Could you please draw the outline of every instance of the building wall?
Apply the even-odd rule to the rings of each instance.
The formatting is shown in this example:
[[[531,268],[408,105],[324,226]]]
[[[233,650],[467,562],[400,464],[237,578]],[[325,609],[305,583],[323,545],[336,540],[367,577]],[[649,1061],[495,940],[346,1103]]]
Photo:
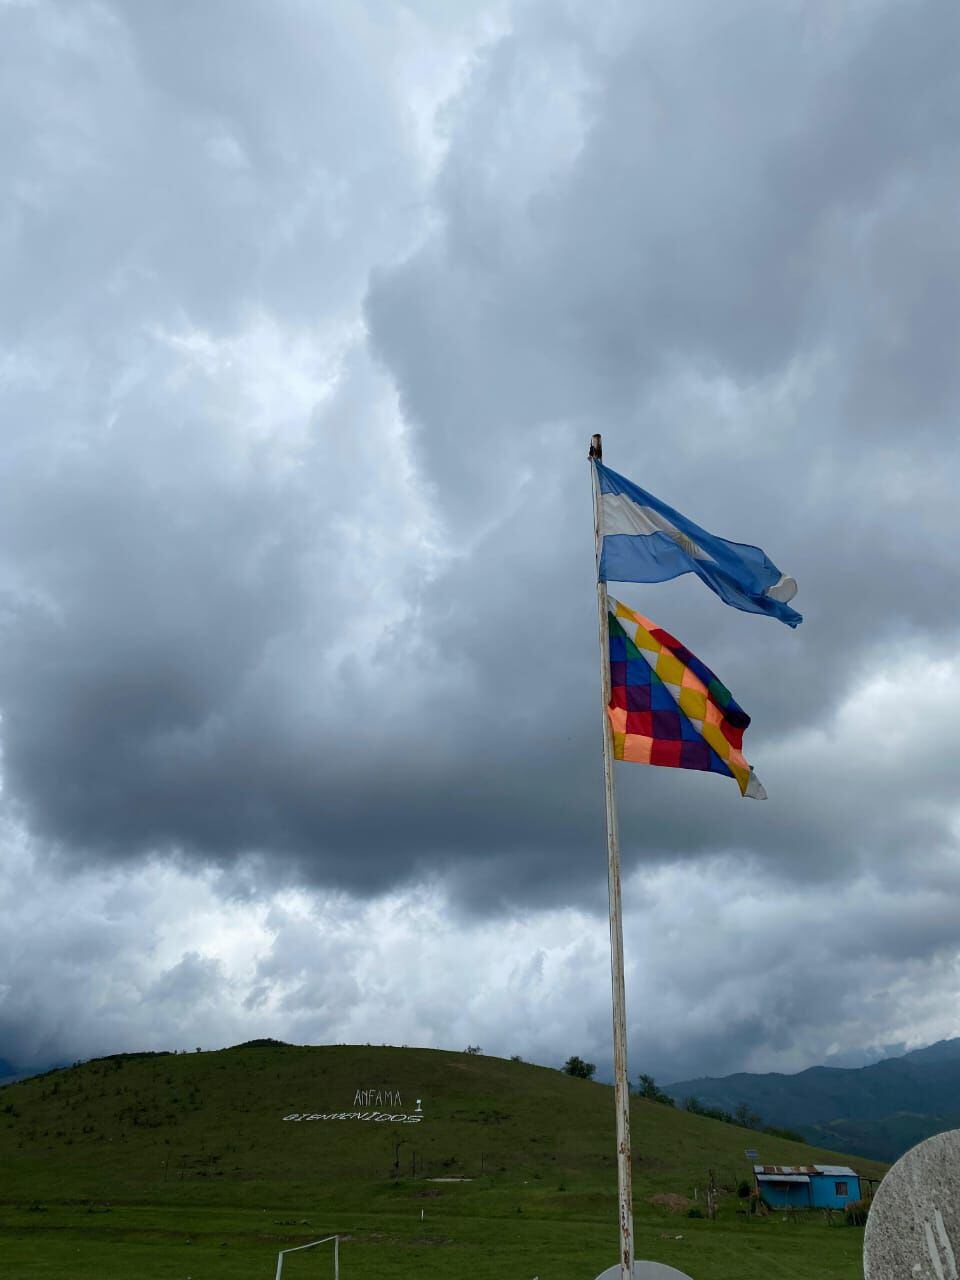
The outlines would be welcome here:
[[[759,1182],[760,1193],[765,1202],[773,1209],[814,1207],[816,1208],[843,1209],[848,1203],[861,1199],[860,1181],[856,1175],[832,1175],[810,1175],[810,1184]],[[836,1187],[838,1182],[847,1184],[847,1194],[838,1194]]]
[[[846,1204],[860,1199],[860,1190],[859,1179],[853,1175],[818,1175],[811,1178],[812,1196],[814,1207],[843,1209]],[[847,1184],[847,1195],[837,1194],[835,1185],[839,1182]]]
[[[809,1208],[810,1201],[809,1188],[807,1184],[792,1183],[777,1183],[759,1182],[761,1198],[772,1208]]]

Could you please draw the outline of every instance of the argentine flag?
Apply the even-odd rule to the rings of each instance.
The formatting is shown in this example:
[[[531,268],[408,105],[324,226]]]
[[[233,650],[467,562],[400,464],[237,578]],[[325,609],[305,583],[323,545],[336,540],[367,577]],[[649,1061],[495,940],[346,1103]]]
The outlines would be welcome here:
[[[796,580],[782,573],[760,548],[728,541],[709,533],[643,489],[595,460],[600,495],[599,512],[602,547],[599,574],[601,581],[663,582],[688,572],[696,573],[725,603],[745,611],[766,614],[796,628],[803,617],[788,605],[798,590]]]

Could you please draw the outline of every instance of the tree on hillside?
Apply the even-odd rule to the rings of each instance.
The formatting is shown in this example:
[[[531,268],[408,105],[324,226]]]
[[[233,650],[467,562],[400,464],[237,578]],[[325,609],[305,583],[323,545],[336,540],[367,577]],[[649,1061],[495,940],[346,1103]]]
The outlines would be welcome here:
[[[637,1091],[640,1097],[656,1102],[673,1107],[675,1106],[675,1100],[657,1086],[653,1077],[642,1072],[638,1077]]]
[[[736,1123],[742,1127],[753,1129],[760,1128],[763,1122],[760,1116],[752,1112],[746,1103],[742,1102],[738,1104],[733,1113],[733,1118]]]
[[[468,1045],[465,1050],[465,1053],[471,1055],[479,1055],[483,1052],[479,1045]]]
[[[571,1055],[564,1064],[562,1068],[563,1072],[572,1077],[584,1079],[592,1079],[596,1070],[596,1064],[585,1061],[577,1055]]]
[[[683,1100],[684,1110],[699,1116],[716,1120],[731,1124],[735,1123],[732,1114],[720,1108],[715,1108],[703,1104],[697,1096],[689,1096]]]

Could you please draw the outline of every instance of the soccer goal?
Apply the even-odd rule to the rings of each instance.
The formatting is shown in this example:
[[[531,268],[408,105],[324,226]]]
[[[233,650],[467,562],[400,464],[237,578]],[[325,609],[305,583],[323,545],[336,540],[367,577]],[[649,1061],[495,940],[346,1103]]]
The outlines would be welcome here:
[[[285,1255],[295,1252],[310,1250],[322,1245],[332,1242],[333,1246],[333,1272],[334,1280],[339,1280],[339,1235],[333,1235],[304,1245],[293,1247],[279,1251],[275,1276],[275,1280],[281,1280]]]

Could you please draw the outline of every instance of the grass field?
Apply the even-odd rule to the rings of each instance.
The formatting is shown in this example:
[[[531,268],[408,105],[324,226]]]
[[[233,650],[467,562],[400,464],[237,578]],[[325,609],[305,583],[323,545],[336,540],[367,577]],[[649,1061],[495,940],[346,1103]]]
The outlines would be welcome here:
[[[3,1088],[0,1097],[0,1272],[20,1277],[155,1278],[273,1277],[278,1249],[336,1232],[345,1236],[340,1259],[343,1280],[414,1276],[589,1280],[617,1257],[612,1091],[545,1068],[480,1056],[394,1048],[264,1046],[204,1053],[101,1060]],[[766,1162],[838,1161],[838,1156],[638,1100],[633,1105],[637,1255],[668,1261],[698,1280],[854,1280],[861,1277],[862,1231],[814,1218],[802,1222],[742,1215],[735,1188],[750,1172],[743,1148],[756,1146]],[[353,1111],[357,1088],[400,1091],[405,1113],[423,1099],[423,1123],[282,1120],[288,1113]],[[295,1280],[332,1275],[330,1254],[320,1249],[288,1257],[283,1274]],[[686,1217],[686,1203],[698,1204],[711,1167],[725,1193],[717,1222]],[[655,1196],[683,1197],[679,1213],[651,1200]],[[877,1178],[883,1166],[854,1159],[854,1166]]]

